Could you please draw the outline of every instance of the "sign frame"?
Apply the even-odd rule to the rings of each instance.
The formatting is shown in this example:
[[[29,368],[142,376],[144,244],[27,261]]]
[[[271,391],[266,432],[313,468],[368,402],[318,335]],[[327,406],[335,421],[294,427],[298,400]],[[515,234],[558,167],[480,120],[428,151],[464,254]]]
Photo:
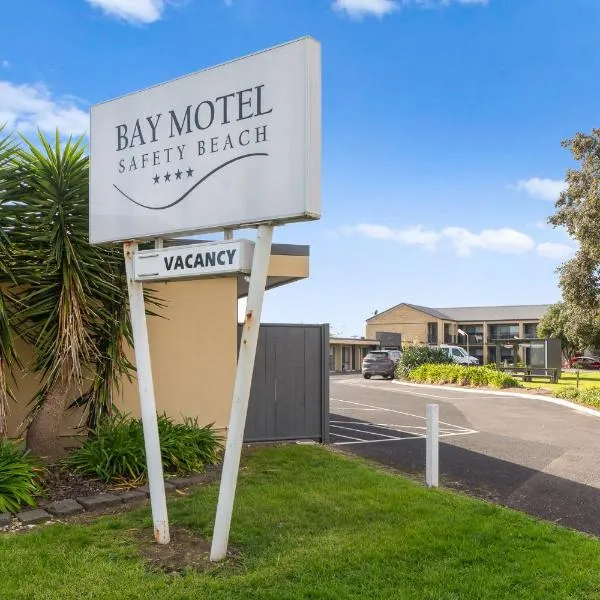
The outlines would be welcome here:
[[[92,106],[90,136],[90,243],[95,244],[212,232],[272,224],[320,219],[321,111],[321,82],[320,43],[310,36],[298,39]]]

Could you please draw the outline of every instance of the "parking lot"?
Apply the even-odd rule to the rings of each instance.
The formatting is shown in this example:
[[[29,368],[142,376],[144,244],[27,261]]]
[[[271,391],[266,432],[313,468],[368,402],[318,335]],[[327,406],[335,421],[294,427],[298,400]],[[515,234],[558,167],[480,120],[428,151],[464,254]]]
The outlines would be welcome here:
[[[396,409],[386,408],[338,398],[330,398],[330,410],[333,416],[330,420],[330,427],[331,443],[338,445],[351,445],[372,443],[395,442],[425,437],[426,431],[425,417]],[[439,426],[440,438],[477,433],[474,430],[449,423],[440,420]]]
[[[365,380],[361,377],[346,376],[331,378],[330,419],[331,444],[341,450],[374,460],[403,472],[423,478],[425,468],[426,404],[438,403],[440,419],[440,480],[442,485],[600,536],[600,413],[584,414],[579,409],[550,403],[534,396],[524,398],[508,394],[490,395],[453,388],[437,389],[424,386],[409,386],[379,379]]]

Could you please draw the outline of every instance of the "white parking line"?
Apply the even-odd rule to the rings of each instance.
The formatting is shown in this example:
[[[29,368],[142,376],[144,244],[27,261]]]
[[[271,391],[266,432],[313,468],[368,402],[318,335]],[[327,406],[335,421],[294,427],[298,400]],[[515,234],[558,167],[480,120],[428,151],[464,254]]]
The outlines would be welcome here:
[[[373,431],[366,431],[359,429],[349,427],[345,427],[338,425],[333,425],[336,429],[340,429],[359,432],[359,433],[371,435],[377,435],[381,437],[390,438],[394,439],[398,436],[392,436],[385,434],[380,433]],[[371,425],[373,424],[367,423],[356,423],[358,424]],[[338,434],[334,432],[334,435],[338,435]]]
[[[336,401],[346,404],[369,408],[401,415],[407,416],[425,421],[427,419],[423,416],[396,410],[393,409],[364,404],[346,400],[336,399]],[[439,423],[445,425],[462,430],[466,433],[477,433],[477,431],[459,426],[446,422],[440,420]]]
[[[439,395],[423,392],[412,391],[398,384],[394,385],[393,387],[387,386],[375,386],[351,380],[352,381],[338,381],[339,384],[368,389],[373,390],[373,389],[405,394],[410,395],[442,400],[461,399],[460,397],[452,396],[453,397]],[[459,389],[448,389],[448,392],[452,394],[464,394],[464,399],[468,399],[472,397],[466,395],[466,393]]]

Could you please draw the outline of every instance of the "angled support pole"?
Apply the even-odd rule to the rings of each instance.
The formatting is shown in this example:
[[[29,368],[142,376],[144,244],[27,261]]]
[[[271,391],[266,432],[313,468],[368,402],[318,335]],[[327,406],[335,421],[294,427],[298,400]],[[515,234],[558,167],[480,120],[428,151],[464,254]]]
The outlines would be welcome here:
[[[230,418],[227,436],[226,447],[210,556],[210,561],[220,561],[226,557],[232,515],[241,453],[258,339],[263,301],[271,252],[273,225],[260,225],[258,229],[252,264],[246,310],[239,352]]]

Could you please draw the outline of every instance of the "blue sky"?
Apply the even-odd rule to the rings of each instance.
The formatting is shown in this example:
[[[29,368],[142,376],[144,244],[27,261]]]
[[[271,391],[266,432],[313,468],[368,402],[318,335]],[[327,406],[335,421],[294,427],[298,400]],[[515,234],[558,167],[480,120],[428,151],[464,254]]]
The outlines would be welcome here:
[[[560,298],[555,268],[577,248],[564,232],[545,226],[572,160],[560,141],[598,125],[600,1],[594,0],[114,0],[31,0],[1,3],[0,18],[4,25],[0,48],[0,120],[28,134],[36,127],[80,134],[88,129],[88,108],[92,104],[305,35],[312,35],[322,43],[323,77],[323,150],[322,219],[318,222],[283,226],[276,231],[275,242],[306,243],[311,245],[311,278],[267,293],[262,320],[274,322],[330,322],[334,332],[361,336],[367,316],[403,301],[437,307],[448,306],[554,302]]]

